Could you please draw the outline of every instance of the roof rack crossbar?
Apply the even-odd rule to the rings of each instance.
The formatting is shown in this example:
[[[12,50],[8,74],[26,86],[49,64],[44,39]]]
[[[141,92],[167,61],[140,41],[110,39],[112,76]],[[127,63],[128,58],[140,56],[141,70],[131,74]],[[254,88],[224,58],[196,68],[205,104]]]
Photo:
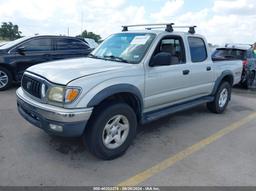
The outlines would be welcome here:
[[[188,28],[189,29],[188,33],[193,34],[195,34],[196,33],[195,28],[198,26],[175,26],[172,28]]]
[[[123,28],[122,32],[123,31],[128,31],[128,28],[135,27],[147,27],[144,29],[149,30],[156,29],[165,28],[165,31],[169,32],[173,32],[173,29],[176,28],[189,28],[188,33],[193,34],[195,34],[196,33],[195,28],[198,26],[175,26],[174,23],[161,23],[159,24],[146,24],[130,25],[122,26]]]
[[[145,24],[131,25],[121,26],[123,27],[123,31],[122,29],[123,33],[124,31],[128,31],[128,28],[135,27],[144,27],[159,26],[163,26],[161,27],[162,29],[164,25],[165,27],[166,26],[165,30],[169,32],[173,32],[173,27],[171,27],[175,24],[173,23],[162,23],[160,24]],[[145,28],[149,30],[153,28]]]

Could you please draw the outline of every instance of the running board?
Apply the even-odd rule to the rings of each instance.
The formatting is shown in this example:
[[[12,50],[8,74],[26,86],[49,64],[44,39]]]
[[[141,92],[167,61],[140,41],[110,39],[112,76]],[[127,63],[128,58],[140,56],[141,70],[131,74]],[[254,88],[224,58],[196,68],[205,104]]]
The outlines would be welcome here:
[[[185,110],[208,102],[212,102],[214,99],[214,97],[212,96],[209,96],[205,97],[191,101],[190,101],[183,103],[174,105],[169,107],[154,111],[148,112],[143,114],[142,123],[143,124],[153,121],[177,112]]]

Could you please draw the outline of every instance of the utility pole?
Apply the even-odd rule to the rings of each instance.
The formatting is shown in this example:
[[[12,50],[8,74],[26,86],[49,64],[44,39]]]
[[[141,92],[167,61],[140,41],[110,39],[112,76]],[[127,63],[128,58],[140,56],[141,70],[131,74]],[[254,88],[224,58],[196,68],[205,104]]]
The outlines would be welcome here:
[[[84,19],[83,10],[81,10],[81,35],[83,31],[83,27]]]
[[[67,36],[69,36],[69,26],[67,29]]]

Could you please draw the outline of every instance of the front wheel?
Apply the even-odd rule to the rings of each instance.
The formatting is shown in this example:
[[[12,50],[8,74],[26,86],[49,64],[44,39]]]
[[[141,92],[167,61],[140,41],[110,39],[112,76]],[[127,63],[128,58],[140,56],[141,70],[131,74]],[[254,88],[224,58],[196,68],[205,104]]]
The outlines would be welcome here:
[[[215,93],[215,98],[213,102],[211,102],[207,103],[207,107],[211,112],[219,114],[224,112],[230,100],[231,95],[231,91],[232,87],[230,83],[226,82],[223,82],[218,89],[216,95]]]
[[[87,127],[88,128],[85,132],[83,137],[84,141],[88,148],[90,152],[97,156],[99,158],[106,160],[110,160],[118,157],[124,154],[130,145],[136,134],[137,120],[136,114],[130,106],[124,103],[111,103],[103,105],[98,108],[97,107]]]
[[[7,89],[11,86],[12,82],[12,76],[10,72],[6,69],[2,67],[0,67],[0,91],[3,91]]]

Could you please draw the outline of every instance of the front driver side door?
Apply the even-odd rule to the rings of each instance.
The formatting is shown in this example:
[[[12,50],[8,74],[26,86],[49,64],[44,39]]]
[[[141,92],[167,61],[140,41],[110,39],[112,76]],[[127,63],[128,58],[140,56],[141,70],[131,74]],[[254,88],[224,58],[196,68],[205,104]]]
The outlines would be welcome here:
[[[50,38],[47,38],[39,37],[37,38],[33,38],[21,44],[13,50],[12,49],[12,54],[15,54],[14,59],[13,61],[16,69],[16,73],[17,75],[19,80],[20,80],[25,70],[33,65],[49,61],[51,60],[52,42]]]
[[[167,36],[162,39],[158,45],[153,55],[153,56],[160,52],[166,52],[172,55],[172,61],[171,65],[163,66],[150,67],[148,66],[146,70],[145,87],[145,98],[144,103],[146,112],[181,102],[189,98],[190,98],[189,88],[190,86],[190,75],[189,71],[191,66],[187,64],[184,45],[183,39],[179,36]]]

